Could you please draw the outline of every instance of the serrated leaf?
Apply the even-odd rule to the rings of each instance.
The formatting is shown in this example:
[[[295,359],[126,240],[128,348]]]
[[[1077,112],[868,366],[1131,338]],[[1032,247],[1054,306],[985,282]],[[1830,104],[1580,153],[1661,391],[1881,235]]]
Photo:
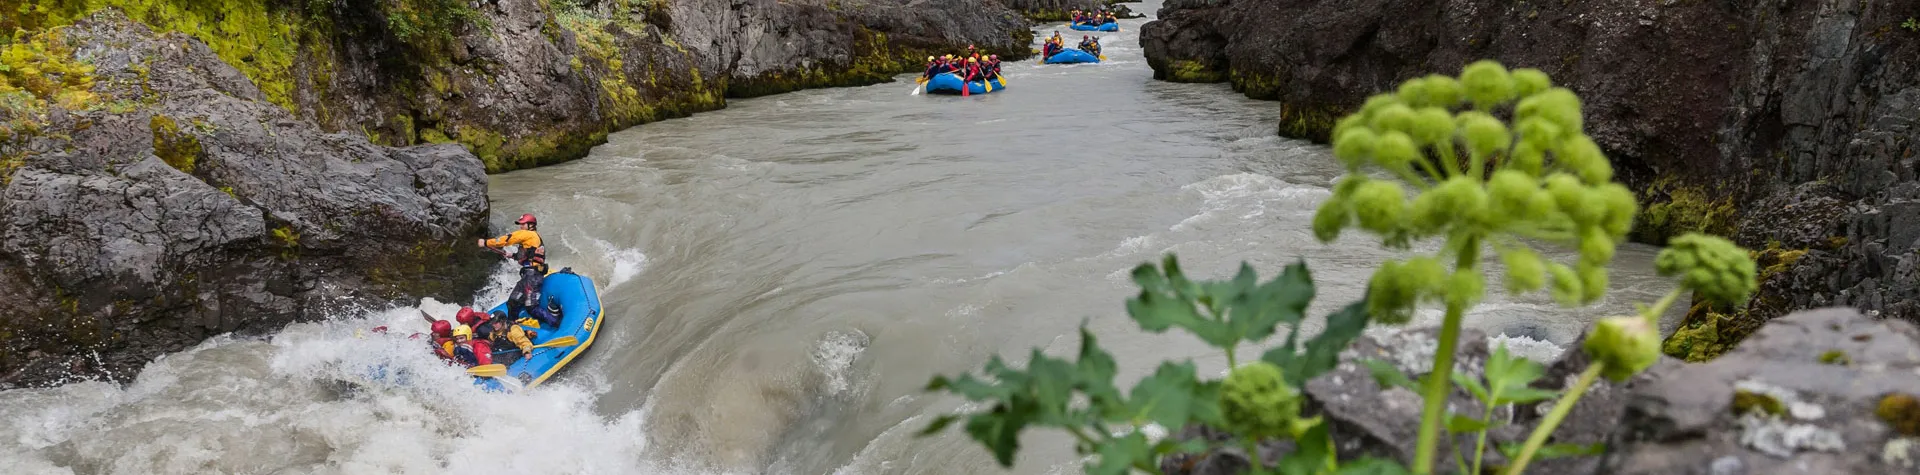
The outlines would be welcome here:
[[[1122,437],[1113,438],[1102,441],[1098,446],[1096,452],[1099,456],[1096,460],[1090,460],[1085,465],[1088,475],[1116,475],[1127,474],[1135,466],[1143,462],[1150,463],[1153,459],[1153,453],[1142,434],[1135,432]]]
[[[1297,439],[1297,450],[1284,456],[1275,466],[1282,475],[1308,475],[1324,473],[1328,468],[1326,464],[1329,456],[1335,453],[1328,430],[1329,424],[1322,423],[1315,426],[1304,433]]]
[[[1228,322],[1240,340],[1257,342],[1271,336],[1282,323],[1295,324],[1304,319],[1304,311],[1312,299],[1315,290],[1303,262],[1288,266],[1281,274],[1264,284],[1257,284],[1255,274],[1251,266],[1243,262],[1240,273],[1233,282],[1235,294],[1226,309]]]
[[[1537,389],[1528,387],[1521,387],[1507,390],[1496,399],[1495,405],[1516,404],[1527,404],[1551,399],[1556,397],[1560,394],[1555,391]]]
[[[1003,403],[995,406],[992,411],[975,415],[969,418],[965,429],[971,437],[986,446],[993,454],[997,463],[1004,468],[1011,468],[1014,455],[1019,447],[1018,435],[1030,415],[1027,411],[1013,408]]]
[[[1224,323],[1204,317],[1197,311],[1193,285],[1183,279],[1172,279],[1150,265],[1143,264],[1133,271],[1134,280],[1141,286],[1140,294],[1126,303],[1129,315],[1146,331],[1160,334],[1169,328],[1178,327],[1188,330],[1217,348],[1237,342],[1232,330]],[[1169,260],[1169,272],[1177,276],[1177,270],[1170,255]]]
[[[1451,372],[1450,376],[1455,385],[1465,388],[1471,392],[1477,399],[1483,403],[1489,403],[1490,397],[1486,388],[1476,379],[1462,372]]]
[[[1385,361],[1374,359],[1360,359],[1359,363],[1367,367],[1378,385],[1383,389],[1399,387],[1418,392],[1419,390],[1415,383],[1393,364]]]
[[[1136,384],[1131,391],[1127,406],[1130,421],[1139,424],[1153,422],[1169,428],[1184,427],[1193,415],[1196,404],[1205,405],[1218,397],[1196,400],[1196,390],[1203,389],[1195,378],[1195,368],[1191,362],[1177,363],[1163,362],[1156,372]]]
[[[949,414],[944,414],[937,417],[925,428],[916,435],[916,437],[923,437],[936,434],[942,431],[952,423],[958,420],[960,416]]]
[[[1327,323],[1323,331],[1306,343],[1306,352],[1300,356],[1301,361],[1290,367],[1285,366],[1288,383],[1300,388],[1304,382],[1334,369],[1338,364],[1338,354],[1347,348],[1361,335],[1370,318],[1364,299],[1350,304],[1341,310],[1327,316]]]
[[[1093,406],[1115,406],[1123,404],[1123,397],[1112,382],[1117,372],[1117,365],[1112,355],[1098,346],[1097,339],[1083,323],[1080,329],[1082,342],[1079,358],[1076,364],[1076,375],[1082,391],[1086,393]]]
[[[1048,357],[1036,348],[1032,352],[1028,369],[1030,385],[1026,391],[1034,398],[1032,402],[1037,418],[1036,423],[1054,425],[1065,424],[1068,406],[1078,377],[1074,366],[1062,360]]]
[[[1503,343],[1494,352],[1485,365],[1486,378],[1491,388],[1500,389],[1524,387],[1529,385],[1544,375],[1545,370],[1544,366],[1525,358],[1514,356],[1508,352],[1506,347]]]
[[[1449,432],[1456,433],[1472,433],[1485,431],[1489,426],[1489,422],[1458,414],[1450,414],[1446,422],[1446,427]]]

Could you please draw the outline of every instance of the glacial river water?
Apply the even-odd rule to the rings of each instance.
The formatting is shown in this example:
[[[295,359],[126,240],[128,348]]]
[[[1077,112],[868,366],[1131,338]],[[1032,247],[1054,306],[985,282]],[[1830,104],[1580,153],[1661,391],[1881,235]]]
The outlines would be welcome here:
[[[1164,359],[1196,359],[1208,375],[1224,371],[1224,357],[1189,336],[1140,332],[1124,313],[1129,268],[1171,251],[1191,274],[1224,278],[1245,260],[1267,275],[1304,258],[1320,286],[1316,315],[1358,298],[1369,272],[1389,254],[1356,233],[1329,246],[1311,238],[1309,219],[1339,169],[1323,147],[1275,136],[1276,105],[1247,99],[1224,86],[1156,82],[1140,54],[1137,18],[1117,33],[1102,33],[1109,62],[1092,65],[1008,64],[1008,89],[970,98],[908,94],[912,81],[730,101],[728,109],[619,131],[582,161],[490,177],[497,230],[524,211],[538,214],[555,263],[596,278],[605,297],[605,329],[589,354],[553,382],[527,394],[479,394],[417,344],[364,333],[375,324],[418,330],[420,308],[445,316],[457,303],[425,301],[418,308],[370,309],[331,322],[293,325],[271,339],[217,339],[153,363],[125,388],[97,382],[0,393],[0,464],[6,473],[562,473],[983,474],[1004,472],[957,428],[937,437],[913,437],[934,415],[963,407],[962,401],[920,391],[930,376],[976,369],[994,352],[1020,363],[1034,346],[1060,355],[1077,349],[1076,327],[1085,322],[1117,354],[1126,386]],[[1588,309],[1562,310],[1543,297],[1516,300],[1492,296],[1469,316],[1470,327],[1565,344],[1598,316],[1625,312],[1671,287],[1650,272],[1651,249],[1626,245],[1618,255],[1611,300]],[[1028,435],[1014,474],[1079,473],[1079,459],[1058,433]],[[416,373],[413,387],[349,384],[375,363],[409,367]],[[508,284],[504,265],[493,286],[467,304],[492,306]],[[1035,29],[1044,36],[1058,29],[1075,44],[1080,34],[1053,23]],[[1133,4],[1150,15],[1158,4]]]

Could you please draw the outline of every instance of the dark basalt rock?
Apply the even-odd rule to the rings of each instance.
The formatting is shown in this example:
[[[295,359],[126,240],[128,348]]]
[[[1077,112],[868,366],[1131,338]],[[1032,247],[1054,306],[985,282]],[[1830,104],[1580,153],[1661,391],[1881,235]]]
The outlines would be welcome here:
[[[1373,93],[1393,90],[1402,80],[1433,73],[1456,74],[1468,62],[1490,57],[1512,67],[1536,67],[1583,97],[1588,133],[1607,150],[1621,179],[1639,191],[1647,205],[1669,200],[1668,186],[1686,188],[1712,200],[1727,200],[1731,215],[1717,218],[1748,248],[1761,249],[1778,240],[1786,250],[1808,251],[1756,297],[1757,309],[1731,326],[1751,330],[1788,311],[1827,305],[1853,306],[1873,316],[1920,322],[1920,210],[1920,37],[1898,26],[1920,9],[1920,0],[1864,2],[1559,2],[1339,0],[1170,0],[1142,30],[1141,43],[1157,78],[1189,82],[1228,82],[1248,96],[1281,102],[1280,134],[1324,141],[1333,123]]]
[[[97,101],[125,106],[70,110],[54,107],[39,131],[20,140],[26,157],[0,193],[0,219],[6,223],[0,254],[0,291],[12,297],[0,304],[0,325],[9,329],[0,356],[0,384],[46,383],[71,378],[129,378],[151,356],[184,348],[221,332],[268,332],[297,319],[326,317],[331,303],[372,302],[402,295],[463,296],[479,286],[488,258],[467,240],[483,232],[488,209],[481,161],[456,144],[397,148],[374,145],[359,135],[326,132],[263,100],[258,90],[203,45],[179,35],[159,35],[110,11],[64,29],[53,42],[94,64]]]

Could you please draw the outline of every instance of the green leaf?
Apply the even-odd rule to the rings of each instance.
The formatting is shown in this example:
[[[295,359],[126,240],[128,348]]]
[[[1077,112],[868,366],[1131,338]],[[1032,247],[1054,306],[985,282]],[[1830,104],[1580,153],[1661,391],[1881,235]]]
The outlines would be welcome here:
[[[1097,339],[1087,328],[1084,320],[1080,329],[1082,344],[1076,368],[1077,378],[1080,388],[1088,397],[1093,406],[1118,406],[1123,404],[1123,397],[1113,383],[1113,379],[1117,373],[1117,365],[1112,355],[1098,346]]]
[[[1273,334],[1280,323],[1296,323],[1304,319],[1304,312],[1314,296],[1314,287],[1310,275],[1303,261],[1290,265],[1278,276],[1266,283],[1255,286],[1255,275],[1251,266],[1243,262],[1239,275],[1234,281],[1237,292],[1227,309],[1228,323],[1244,341],[1260,341]]]
[[[1450,414],[1446,422],[1446,427],[1449,432],[1456,433],[1472,433],[1485,431],[1490,425],[1487,421],[1458,414]]]
[[[1341,466],[1335,475],[1406,475],[1411,473],[1396,460],[1370,457],[1364,457],[1357,460],[1351,461]]]
[[[1362,359],[1357,362],[1368,367],[1377,384],[1383,389],[1394,387],[1399,387],[1418,392],[1419,388],[1412,380],[1391,363],[1376,359]]]
[[[1297,450],[1282,457],[1275,466],[1282,475],[1310,475],[1324,473],[1328,468],[1327,463],[1330,455],[1334,454],[1333,443],[1328,430],[1329,424],[1318,424],[1300,436],[1297,442]]]
[[[1127,404],[1128,420],[1137,424],[1152,422],[1168,428],[1183,428],[1196,412],[1211,412],[1217,420],[1219,411],[1218,407],[1217,386],[1210,391],[1195,380],[1195,366],[1190,362],[1179,363],[1163,362],[1156,372],[1141,381],[1133,387]]]
[[[1491,399],[1486,388],[1477,380],[1462,372],[1451,372],[1450,376],[1454,384],[1467,389],[1480,401],[1487,404]]]
[[[1607,448],[1604,443],[1583,444],[1561,443],[1544,445],[1535,451],[1533,458],[1535,461],[1548,459],[1581,456],[1592,456],[1604,454]],[[1498,450],[1508,459],[1516,458],[1524,445],[1516,441],[1498,444]]]
[[[1086,472],[1090,475],[1116,475],[1127,474],[1136,465],[1142,462],[1151,463],[1153,459],[1153,452],[1148,445],[1144,435],[1135,432],[1122,437],[1107,439],[1099,443],[1096,452],[1100,456],[1095,460],[1090,460],[1085,464]]]
[[[1363,331],[1370,317],[1366,307],[1366,302],[1362,300],[1348,305],[1341,310],[1327,316],[1327,326],[1307,343],[1304,352],[1295,351],[1298,332],[1292,332],[1281,346],[1271,349],[1262,355],[1262,360],[1281,367],[1288,384],[1299,387],[1309,380],[1335,368],[1339,364],[1338,355],[1350,345]]]
[[[1517,404],[1524,404],[1548,400],[1558,396],[1559,392],[1526,387],[1509,389],[1497,398],[1494,405]]]
[[[1053,425],[1066,424],[1068,406],[1076,383],[1079,379],[1074,365],[1058,359],[1047,357],[1037,348],[1032,351],[1028,370],[1030,385],[1028,392],[1034,399],[1033,403],[1038,417],[1037,423]]]
[[[1018,435],[1030,416],[1030,410],[1014,409],[1003,403],[996,405],[992,411],[972,416],[966,426],[966,431],[976,440],[987,446],[994,456],[996,461],[1004,468],[1011,468],[1014,454],[1018,451],[1019,445]]]
[[[917,438],[931,435],[941,432],[952,423],[959,419],[959,416],[950,414],[944,414],[939,416],[925,428],[917,434]]]
[[[1165,274],[1150,264],[1139,265],[1133,272],[1134,281],[1142,287],[1139,295],[1126,303],[1129,315],[1146,331],[1160,333],[1172,327],[1180,327],[1192,332],[1203,340],[1217,347],[1225,347],[1237,341],[1232,329],[1224,323],[1202,316],[1196,309],[1199,298],[1196,286],[1179,275],[1174,258],[1170,255],[1167,261],[1168,270]]]

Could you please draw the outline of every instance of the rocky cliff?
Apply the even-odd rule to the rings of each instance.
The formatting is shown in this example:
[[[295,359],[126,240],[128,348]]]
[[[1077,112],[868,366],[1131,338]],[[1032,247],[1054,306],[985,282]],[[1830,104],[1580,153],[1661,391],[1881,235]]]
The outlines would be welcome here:
[[[1020,15],[991,0],[269,0],[112,0],[90,1],[0,0],[0,51],[0,205],[7,243],[0,245],[0,290],[13,297],[0,304],[0,387],[93,377],[126,378],[151,357],[195,344],[216,333],[265,333],[297,319],[324,318],[344,305],[428,296],[461,301],[482,283],[490,257],[469,244],[487,226],[486,174],[580,157],[610,132],[639,123],[724,107],[725,98],[888,81],[896,73],[918,69],[924,56],[976,46],[1017,60],[1030,55],[1031,33]]]
[[[180,34],[160,35],[112,10],[71,26],[38,33],[6,47],[0,78],[0,155],[9,171],[0,198],[5,241],[0,252],[0,342],[0,386],[102,376],[127,377],[153,355],[193,345],[216,333],[268,331],[297,318],[320,318],[336,304],[408,295],[462,297],[481,284],[488,260],[468,239],[480,234],[487,218],[486,177],[480,160],[456,144],[394,148],[372,144],[356,133],[327,133],[264,100],[264,93],[202,44]]]
[[[183,32],[203,42],[254,82],[268,100],[330,131],[357,132],[386,145],[459,142],[481,157],[491,173],[574,159],[615,130],[650,121],[724,107],[725,97],[744,97],[816,87],[872,84],[920,67],[926,55],[956,51],[970,44],[1016,59],[1030,56],[1031,33],[1019,15],[993,0],[270,0],[266,1],[106,0],[85,3],[48,0],[0,0],[0,11],[22,13],[0,18],[0,31],[33,30],[65,24],[100,8],[117,8],[157,30]]]
[[[1647,208],[1636,224],[1636,238],[1656,243],[1681,230],[1702,230],[1734,237],[1760,254],[1765,284],[1749,309],[1738,312],[1697,309],[1688,328],[1710,332],[1674,351],[1709,356],[1789,309],[1839,304],[1920,322],[1920,157],[1920,21],[1920,0],[1849,2],[1762,1],[1758,2],[1569,2],[1325,0],[1170,0],[1142,32],[1141,43],[1158,79],[1191,82],[1227,82],[1250,97],[1277,100],[1283,111],[1279,134],[1324,141],[1334,120],[1357,107],[1367,96],[1429,72],[1454,72],[1470,61],[1489,57],[1514,67],[1537,67],[1584,98],[1589,134],[1607,150],[1622,178],[1642,192]]]

